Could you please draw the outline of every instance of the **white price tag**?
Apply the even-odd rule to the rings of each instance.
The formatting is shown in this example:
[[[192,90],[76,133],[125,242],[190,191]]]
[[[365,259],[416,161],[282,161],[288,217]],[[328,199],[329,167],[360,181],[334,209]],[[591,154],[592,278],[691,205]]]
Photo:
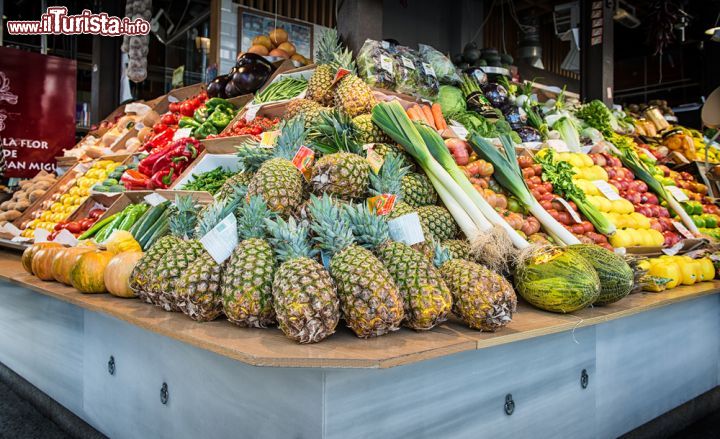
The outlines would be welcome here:
[[[139,131],[145,127],[145,125],[141,122],[137,122],[134,126],[135,129]]]
[[[474,70],[472,74],[478,83],[482,84],[486,79],[484,72],[481,71],[483,70],[477,69],[475,70]]]
[[[674,198],[679,202],[682,202],[690,200],[689,199],[685,193],[679,188],[676,186],[665,186],[665,190],[671,193]]]
[[[567,201],[560,197],[557,197],[554,199],[560,202],[576,223],[581,223],[582,221],[581,217],[579,215],[572,207]]]
[[[56,236],[53,241],[54,242],[72,247],[77,245],[78,241],[76,237],[66,229],[62,229]]]
[[[389,49],[390,47],[390,43],[388,41],[382,40],[381,43],[381,47],[383,47],[385,49]]]
[[[174,103],[179,102],[179,99],[171,95],[167,97],[169,102]]]
[[[184,128],[181,128],[176,131],[175,132],[173,136],[173,141],[176,141],[183,138],[190,137],[192,133],[192,128],[188,127]]]
[[[132,103],[126,104],[125,109],[125,113],[134,113],[140,117],[142,117],[152,109],[150,107],[144,104],[135,102],[136,103]]]
[[[412,70],[415,70],[415,66],[412,60],[403,56],[400,57],[402,65],[405,67]]]
[[[418,214],[413,212],[399,217],[388,222],[390,236],[393,240],[404,243],[408,245],[412,245],[417,243],[424,242],[425,240]]]
[[[557,152],[569,152],[569,147],[564,141],[560,140],[552,142],[552,148]]]
[[[21,231],[15,226],[12,223],[8,222],[1,227],[0,226],[0,231],[11,235],[14,237],[20,235]]]
[[[50,234],[51,233],[44,229],[35,229],[33,235],[34,239],[34,243],[45,242],[49,239],[47,239]]]
[[[594,145],[586,145],[580,147],[580,151],[585,154],[589,154],[592,149],[593,149]]]
[[[676,243],[676,244],[669,248],[664,248],[663,247],[662,252],[667,255],[672,256],[676,255],[683,247],[684,245],[682,241],[680,241]]]
[[[610,201],[614,201],[622,199],[613,189],[613,188],[608,182],[601,180],[594,180],[593,183],[600,192]]]
[[[452,120],[450,120],[451,124],[451,128],[456,135],[463,140],[467,138],[468,134],[468,131],[463,125],[456,121]]]
[[[385,55],[381,55],[380,58],[380,68],[390,73],[393,73],[393,65],[392,60],[389,56]]]
[[[259,110],[262,106],[262,104],[253,104],[248,106],[244,116],[244,119],[248,122],[253,121],[256,116]]]
[[[626,248],[624,247],[616,247],[618,248],[614,248],[614,253],[618,255],[623,256],[626,254]]]
[[[222,264],[232,253],[238,243],[237,230],[237,221],[235,215],[231,213],[200,239],[201,244],[211,256],[218,264]]]
[[[149,205],[153,207],[161,204],[168,200],[162,196],[157,193],[154,192],[149,194],[144,197],[144,201],[148,203]]]
[[[434,77],[436,77],[436,74],[433,68],[430,64],[426,63],[422,63],[423,69],[426,75]]]
[[[686,238],[691,239],[695,238],[694,236],[681,222],[677,221],[672,221],[672,223],[676,230]]]

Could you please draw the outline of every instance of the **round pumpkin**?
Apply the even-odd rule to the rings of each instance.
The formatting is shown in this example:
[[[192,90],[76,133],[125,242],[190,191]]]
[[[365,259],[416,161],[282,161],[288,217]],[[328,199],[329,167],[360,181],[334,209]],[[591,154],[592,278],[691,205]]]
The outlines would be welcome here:
[[[54,247],[61,247],[60,243],[50,242],[42,242],[31,245],[24,250],[21,258],[21,262],[24,270],[30,274],[34,274],[32,268],[32,261],[33,257],[39,250],[43,248]]]
[[[120,297],[128,298],[135,297],[135,293],[130,289],[129,282],[130,276],[136,264],[143,256],[143,252],[133,251],[127,251],[115,255],[105,269],[104,278],[105,285],[110,294]]]
[[[55,280],[66,285],[71,285],[70,276],[70,271],[81,255],[94,250],[92,247],[71,247],[69,248],[65,248],[58,252],[53,261],[51,270]]]
[[[33,256],[31,266],[32,271],[37,278],[44,281],[51,281],[55,280],[52,271],[52,266],[55,256],[61,251],[65,249],[61,246],[48,246],[38,250]]]
[[[70,272],[70,279],[72,286],[81,292],[86,293],[105,293],[107,290],[104,281],[104,273],[107,266],[113,256],[112,253],[105,251],[94,251],[81,254],[76,262],[73,266]]]

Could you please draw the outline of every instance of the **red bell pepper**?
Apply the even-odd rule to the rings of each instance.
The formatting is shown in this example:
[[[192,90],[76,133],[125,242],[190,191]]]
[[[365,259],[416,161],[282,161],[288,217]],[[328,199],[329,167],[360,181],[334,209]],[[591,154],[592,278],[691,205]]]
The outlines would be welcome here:
[[[162,170],[154,174],[151,179],[151,183],[154,189],[167,189],[177,177],[175,173],[175,169],[170,168],[168,169]]]
[[[143,174],[149,177],[154,174],[153,169],[155,163],[163,157],[174,148],[175,143],[172,143],[160,148],[156,149],[138,163],[138,171]]]
[[[202,148],[202,144],[194,138],[183,138],[173,143],[171,149],[165,153],[162,157],[155,162],[152,168],[153,175],[159,171],[167,168],[172,167],[176,170],[179,175],[190,163],[196,159]]]
[[[138,171],[132,169],[128,169],[122,174],[120,181],[124,185],[127,190],[140,190],[149,188],[150,178],[142,173]]]
[[[143,145],[143,151],[151,151],[158,148],[162,148],[168,144],[173,138],[176,129],[168,127],[163,131],[155,135]]]

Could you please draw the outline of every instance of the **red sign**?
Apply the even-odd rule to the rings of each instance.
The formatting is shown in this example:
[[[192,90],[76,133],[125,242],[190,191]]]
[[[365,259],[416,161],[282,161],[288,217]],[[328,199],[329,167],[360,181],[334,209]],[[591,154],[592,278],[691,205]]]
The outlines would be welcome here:
[[[56,168],[55,157],[61,154],[61,150],[74,146],[76,97],[76,61],[59,57],[49,56],[4,47],[0,47],[0,143],[8,165],[3,177],[31,177],[41,170],[52,171]]]

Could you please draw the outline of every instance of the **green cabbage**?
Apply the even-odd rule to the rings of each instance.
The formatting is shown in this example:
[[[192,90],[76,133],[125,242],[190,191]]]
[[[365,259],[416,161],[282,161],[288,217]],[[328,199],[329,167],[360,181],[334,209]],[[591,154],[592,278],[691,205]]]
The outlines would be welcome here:
[[[436,102],[441,105],[443,116],[448,117],[453,114],[464,112],[465,108],[465,100],[461,90],[457,87],[446,85],[440,86]]]

